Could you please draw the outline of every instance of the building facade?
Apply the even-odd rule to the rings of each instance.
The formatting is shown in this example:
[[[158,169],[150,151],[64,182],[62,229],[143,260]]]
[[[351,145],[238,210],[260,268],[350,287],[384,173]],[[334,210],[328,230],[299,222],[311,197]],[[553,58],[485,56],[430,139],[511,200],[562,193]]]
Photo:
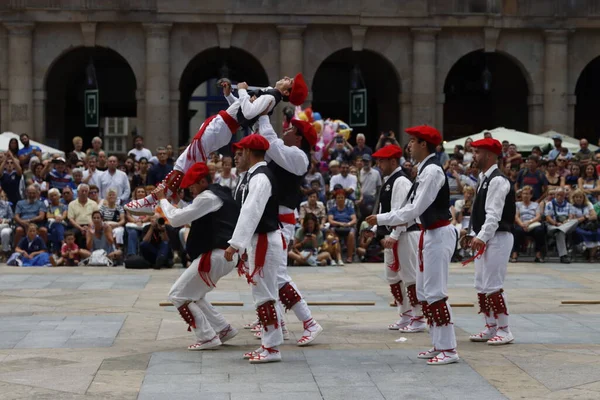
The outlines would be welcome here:
[[[368,90],[368,122],[364,130],[373,144],[381,131],[402,132],[406,126],[425,123],[439,127],[447,139],[502,125],[538,134],[550,130],[597,141],[600,119],[595,100],[600,83],[600,0],[309,0],[302,3],[284,0],[5,0],[0,3],[0,130],[30,133],[35,139],[68,147],[73,135],[91,136],[98,131],[83,129],[87,66],[94,65],[99,92],[100,116],[130,118],[129,128],[145,136],[147,148],[167,143],[184,144],[190,136],[190,101],[195,90],[205,81],[223,76],[254,85],[271,85],[281,76],[303,72],[311,91],[308,102],[325,117],[348,119],[350,89],[355,84]]]

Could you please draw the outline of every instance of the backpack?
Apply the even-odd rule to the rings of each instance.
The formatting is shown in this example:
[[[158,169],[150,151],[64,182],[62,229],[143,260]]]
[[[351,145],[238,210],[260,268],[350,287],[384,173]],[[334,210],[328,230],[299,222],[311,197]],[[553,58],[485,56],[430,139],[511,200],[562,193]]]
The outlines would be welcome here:
[[[109,259],[105,250],[99,249],[92,252],[91,256],[79,262],[79,266],[106,266],[113,267],[113,261]]]
[[[150,263],[143,258],[142,256],[136,255],[130,255],[124,260],[125,268],[128,269],[148,269],[152,267]]]

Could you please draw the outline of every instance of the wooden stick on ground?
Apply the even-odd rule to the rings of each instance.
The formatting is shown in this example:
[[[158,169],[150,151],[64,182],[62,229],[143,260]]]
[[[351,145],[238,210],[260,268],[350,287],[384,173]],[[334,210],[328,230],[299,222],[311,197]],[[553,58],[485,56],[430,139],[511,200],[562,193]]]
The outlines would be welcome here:
[[[310,306],[375,306],[375,302],[371,301],[309,301],[306,303]]]
[[[474,307],[474,304],[472,303],[451,303],[450,306],[453,307],[459,308],[466,307]],[[390,307],[395,307],[397,306],[396,303],[392,302],[389,303]]]
[[[242,302],[222,302],[216,301],[210,303],[214,306],[242,306],[245,304]],[[159,305],[161,307],[167,307],[172,306],[174,305],[170,302],[160,302]]]
[[[576,305],[595,304],[600,304],[600,300],[565,300],[560,302],[562,303],[560,304],[569,305]]]

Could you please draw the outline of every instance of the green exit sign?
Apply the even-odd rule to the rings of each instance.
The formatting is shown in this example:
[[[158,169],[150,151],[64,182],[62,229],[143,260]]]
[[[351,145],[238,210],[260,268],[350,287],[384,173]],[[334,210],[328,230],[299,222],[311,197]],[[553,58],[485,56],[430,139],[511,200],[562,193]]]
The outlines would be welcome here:
[[[350,90],[350,111],[349,126],[367,126],[367,89],[359,89],[357,90]]]
[[[85,90],[85,94],[84,98],[85,102],[85,128],[97,128],[99,125],[99,94],[97,89],[93,90]]]

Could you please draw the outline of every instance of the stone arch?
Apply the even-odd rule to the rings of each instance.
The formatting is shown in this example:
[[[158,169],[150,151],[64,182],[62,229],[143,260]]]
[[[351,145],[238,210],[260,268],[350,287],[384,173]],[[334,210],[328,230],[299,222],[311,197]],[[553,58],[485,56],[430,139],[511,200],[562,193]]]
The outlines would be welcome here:
[[[313,98],[312,103],[313,111],[318,111],[324,118],[341,119],[350,124],[349,117],[350,113],[349,94],[351,83],[352,70],[356,64],[360,69],[367,93],[367,125],[355,127],[354,133],[363,132],[370,146],[375,146],[381,131],[397,131],[400,125],[399,104],[399,96],[401,89],[401,80],[395,67],[387,58],[371,50],[354,51],[350,48],[345,48],[333,53],[323,61],[316,71],[312,83]]]
[[[531,81],[527,82],[527,77],[520,66],[513,59],[500,52],[488,53],[479,50],[470,53],[459,59],[450,70],[444,82],[444,138],[449,140],[486,129],[492,129],[498,126],[502,126],[527,132],[529,127],[528,99]]]
[[[179,141],[181,145],[187,143],[191,134],[190,121],[193,115],[190,114],[189,105],[192,94],[202,84],[209,81],[211,86],[219,78],[226,77],[234,82],[245,81],[252,85],[263,86],[269,86],[269,81],[267,73],[258,59],[244,50],[237,48],[221,49],[216,46],[199,53],[191,59],[183,71],[177,86],[179,90]],[[204,118],[214,114],[219,110],[227,108],[227,103],[220,92],[214,86],[206,87],[207,97],[211,102],[206,108]],[[226,66],[226,70],[222,67]]]
[[[98,128],[85,128],[84,107],[84,90],[89,87],[87,81],[86,69],[92,59],[96,72],[96,76],[99,92],[99,117],[137,117],[137,107],[136,92],[138,83],[134,72],[127,60],[119,53],[111,49],[97,46],[95,47],[77,47],[65,52],[49,66],[44,81],[44,87],[47,97],[50,101],[46,101],[45,107],[46,137],[58,141],[61,146],[68,147],[68,139],[77,136],[82,136],[85,144],[90,143],[92,138],[100,133]]]

